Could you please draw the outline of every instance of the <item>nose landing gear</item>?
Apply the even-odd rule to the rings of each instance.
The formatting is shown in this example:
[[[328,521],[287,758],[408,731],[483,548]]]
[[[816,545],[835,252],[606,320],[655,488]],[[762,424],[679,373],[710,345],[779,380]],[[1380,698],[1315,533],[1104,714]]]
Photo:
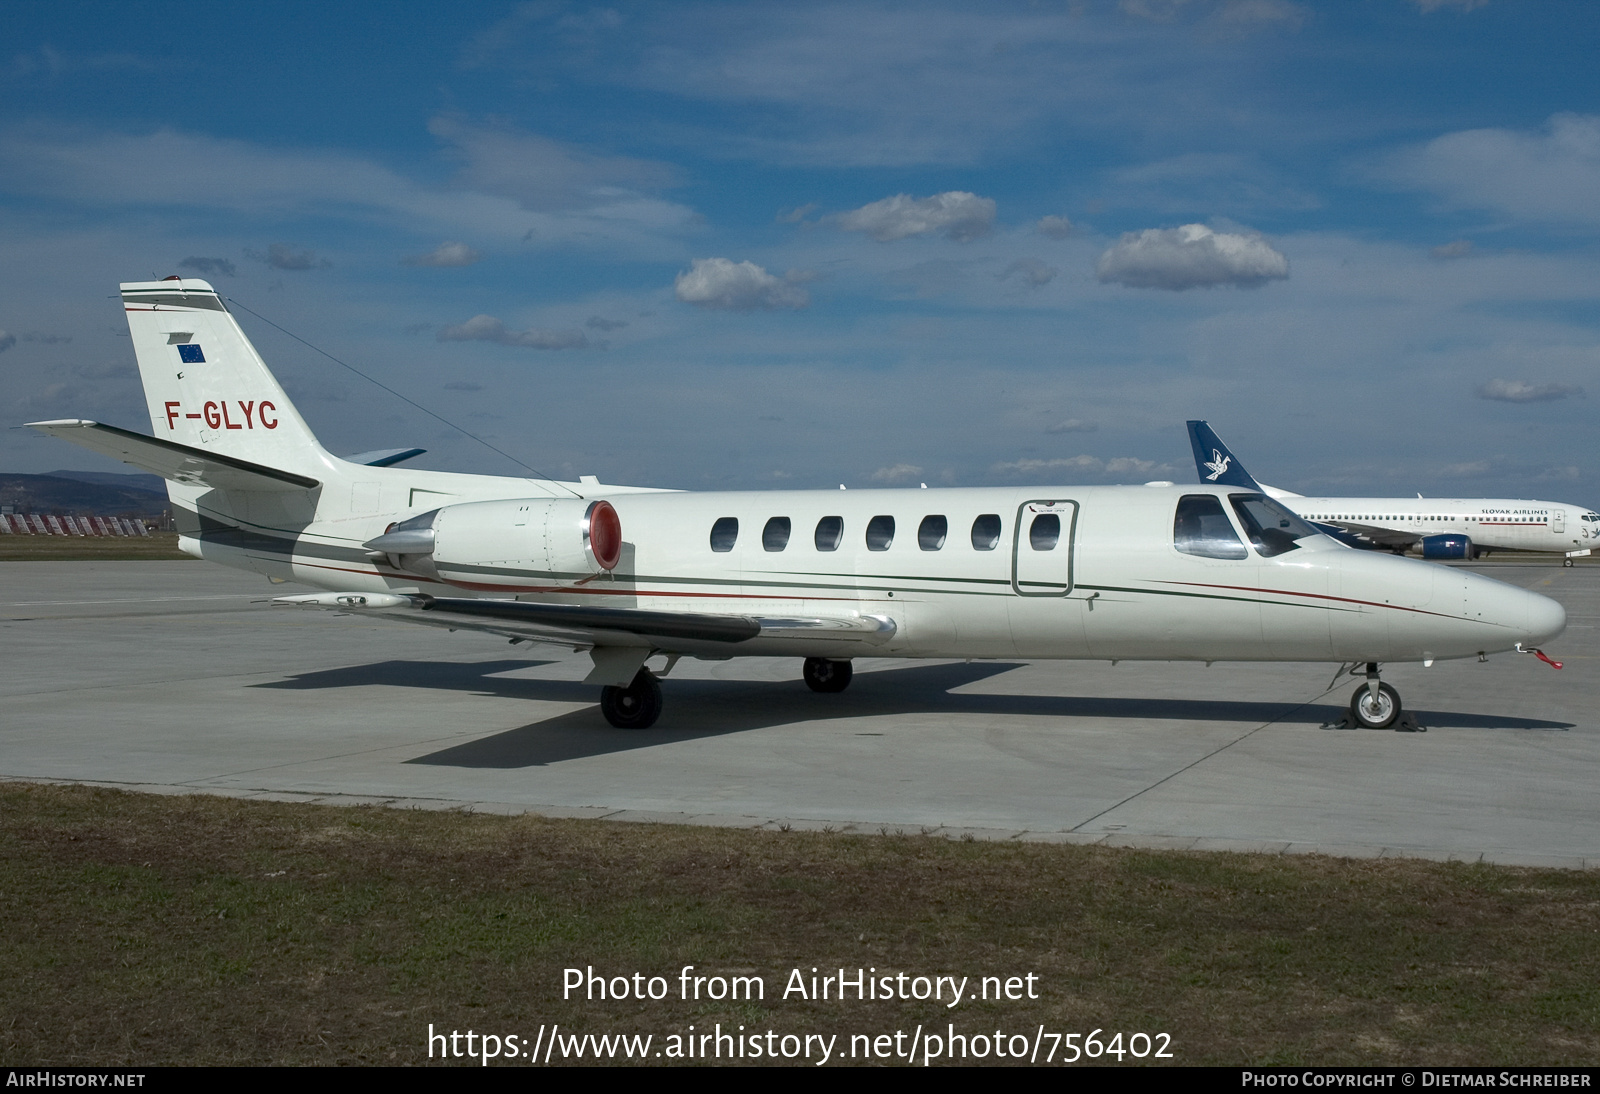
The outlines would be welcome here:
[[[1394,729],[1398,732],[1425,732],[1425,728],[1418,724],[1414,715],[1404,711],[1399,693],[1396,689],[1380,680],[1378,663],[1368,662],[1365,673],[1367,681],[1352,694],[1348,713],[1326,728]],[[1353,676],[1357,670],[1354,665],[1348,670]]]

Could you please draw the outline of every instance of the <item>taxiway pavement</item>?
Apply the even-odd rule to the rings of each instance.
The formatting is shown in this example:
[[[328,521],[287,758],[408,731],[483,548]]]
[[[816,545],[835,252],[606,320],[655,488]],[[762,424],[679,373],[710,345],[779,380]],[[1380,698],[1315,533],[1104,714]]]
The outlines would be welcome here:
[[[1334,665],[861,661],[846,693],[815,695],[800,681],[798,660],[682,661],[664,685],[666,712],[652,731],[614,731],[600,718],[587,655],[514,648],[489,637],[267,606],[270,597],[304,590],[199,562],[0,562],[0,778],[93,783],[145,790],[728,825],[931,832],[953,836],[1374,856],[1401,855],[1582,868],[1600,865],[1599,566],[1544,562],[1476,565],[1482,573],[1553,596],[1567,607],[1570,628],[1549,651],[1567,667],[1558,673],[1530,656],[1385,668],[1428,733],[1321,730],[1343,710],[1356,681],[1328,688]]]

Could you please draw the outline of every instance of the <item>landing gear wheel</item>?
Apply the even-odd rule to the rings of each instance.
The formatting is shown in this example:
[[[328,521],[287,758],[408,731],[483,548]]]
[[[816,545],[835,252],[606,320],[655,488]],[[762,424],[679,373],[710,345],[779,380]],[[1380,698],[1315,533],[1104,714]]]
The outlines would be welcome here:
[[[1563,560],[1563,567],[1574,567],[1575,564],[1573,559],[1567,558]]]
[[[1388,684],[1380,684],[1375,700],[1368,685],[1362,684],[1352,696],[1350,707],[1352,717],[1359,726],[1370,729],[1383,729],[1391,727],[1401,715],[1401,701],[1397,691]]]
[[[803,674],[806,683],[811,690],[821,693],[834,693],[844,691],[850,683],[853,675],[852,663],[847,660],[830,660],[822,658],[807,658],[804,663]]]
[[[628,687],[607,686],[602,689],[601,710],[610,725],[620,729],[647,729],[657,721],[663,706],[661,690],[657,678],[642,668]]]

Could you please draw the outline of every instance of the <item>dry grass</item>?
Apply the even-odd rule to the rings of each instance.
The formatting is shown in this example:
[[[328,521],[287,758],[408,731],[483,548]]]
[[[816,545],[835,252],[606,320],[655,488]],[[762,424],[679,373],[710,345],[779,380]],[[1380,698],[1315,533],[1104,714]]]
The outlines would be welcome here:
[[[148,537],[95,537],[24,535],[15,534],[0,536],[0,561],[59,561],[184,560],[193,558],[178,551],[178,536],[174,533],[153,533]]]
[[[425,1063],[427,1025],[533,1036],[541,1022],[585,1032],[681,1032],[688,1023],[848,1035],[957,1024],[959,1030],[1170,1032],[1178,1063],[1592,1063],[1600,1057],[1600,874],[1400,861],[1210,854],[620,824],[155,796],[7,783],[0,797],[0,1064]],[[817,967],[973,976],[1038,974],[1040,1000],[944,1007],[918,1002],[812,1003],[778,998],[789,969]],[[562,1001],[564,967],[675,976],[688,963],[705,973],[753,972],[766,978],[765,1003]]]

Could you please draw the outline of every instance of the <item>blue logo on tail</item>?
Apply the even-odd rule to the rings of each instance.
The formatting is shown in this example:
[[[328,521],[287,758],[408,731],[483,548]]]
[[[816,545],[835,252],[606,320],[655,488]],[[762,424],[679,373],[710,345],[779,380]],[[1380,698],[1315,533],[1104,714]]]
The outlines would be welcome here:
[[[200,345],[191,343],[177,345],[182,363],[192,364],[205,363],[205,359]]]

